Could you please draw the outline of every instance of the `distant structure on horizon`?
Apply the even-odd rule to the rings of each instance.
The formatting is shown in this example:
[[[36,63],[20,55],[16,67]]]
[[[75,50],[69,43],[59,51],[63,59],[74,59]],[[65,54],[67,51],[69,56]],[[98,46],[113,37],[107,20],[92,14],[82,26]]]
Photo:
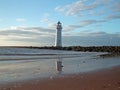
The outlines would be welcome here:
[[[55,42],[55,46],[58,47],[62,47],[62,25],[60,21],[58,21],[56,28],[56,33]]]

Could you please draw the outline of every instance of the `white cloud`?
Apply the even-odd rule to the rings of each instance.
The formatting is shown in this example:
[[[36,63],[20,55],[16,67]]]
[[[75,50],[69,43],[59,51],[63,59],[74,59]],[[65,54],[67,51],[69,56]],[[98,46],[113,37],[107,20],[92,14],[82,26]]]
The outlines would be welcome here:
[[[79,0],[75,2],[64,6],[57,6],[55,9],[56,11],[63,12],[67,15],[70,16],[81,16],[79,17],[83,16],[94,15],[100,16],[101,15],[106,15],[106,10],[107,12],[107,16],[109,11],[109,15],[111,13],[117,14],[120,12],[115,13],[115,11],[119,11],[120,4],[119,0],[113,1],[115,0],[91,0],[93,1],[85,0]]]
[[[16,21],[21,22],[25,22],[27,20],[23,18],[17,18]]]
[[[29,37],[27,38],[32,37],[41,37],[45,36],[48,37],[52,37],[54,35],[55,31],[54,29],[45,28],[41,27],[28,27],[22,26],[24,27],[14,27],[6,29],[0,30],[0,35],[6,37],[11,36],[15,37],[13,36],[19,36],[20,39],[20,37],[22,38],[26,37],[24,38]]]
[[[103,32],[105,31],[95,31],[97,32],[90,30],[84,30],[79,32],[72,34],[74,33],[68,33],[64,34],[63,38],[65,39],[63,39],[64,45],[70,46],[68,45],[75,46],[73,45],[77,46],[75,45],[86,46],[103,46],[104,45],[109,46],[107,45],[112,46],[110,45],[115,46],[120,46],[120,33],[112,33],[114,34]]]
[[[50,14],[48,13],[44,13],[44,18],[46,18],[50,16]]]
[[[72,25],[68,25],[67,27],[64,27],[64,31],[66,31],[64,32],[74,30],[80,28],[85,27],[89,25],[93,25],[103,23],[107,21],[108,20],[96,20],[92,19],[90,20],[86,20],[80,21],[76,24]]]
[[[108,37],[102,36],[93,37],[87,36],[64,36],[63,38],[65,39],[63,41],[65,46],[120,46],[120,44],[119,41],[120,43],[120,38],[118,37],[106,36]]]
[[[44,13],[42,17],[41,18],[40,22],[45,23],[49,23],[53,21],[50,19],[48,18],[50,18],[50,14],[48,13]]]
[[[120,10],[120,0],[118,0],[114,3],[112,3],[112,5],[108,8],[110,9],[114,12],[117,13],[118,12],[119,14]]]
[[[37,44],[42,45],[46,45],[44,44],[49,45],[53,45],[52,41],[53,42],[54,42],[55,30],[50,28],[38,27],[31,27],[23,26],[15,27],[17,26],[12,26],[12,27],[5,29],[1,29],[0,32],[0,41],[3,41],[3,43],[7,43],[7,41],[9,45],[14,45],[12,44],[17,45],[23,45],[21,44],[28,45],[28,44],[31,45],[29,44],[34,45],[39,45]],[[1,43],[0,45],[2,45]]]
[[[111,20],[116,19],[120,19],[120,14],[116,15],[109,15],[104,18],[107,20]]]
[[[46,18],[41,20],[40,21],[40,22],[45,23],[49,23],[50,21],[50,20]]]
[[[67,14],[65,15],[74,16],[79,16],[84,15],[83,12],[89,10],[91,10],[99,6],[98,5],[97,3],[93,3],[91,4],[89,3],[86,5],[87,0],[81,0],[83,1],[80,0],[71,4],[69,4],[65,6],[58,6],[54,9],[57,11],[64,12]]]
[[[25,27],[17,27],[0,30],[0,45],[30,45],[28,46],[32,45],[41,46],[41,45],[46,46],[50,46],[54,45],[55,37],[55,30],[47,28],[39,27],[27,27],[23,26]],[[87,30],[82,30],[84,31],[80,31],[76,33],[72,33],[68,31],[69,32],[63,32],[63,45],[84,45],[82,44],[89,45],[112,45],[112,44],[116,45],[120,45],[120,33],[116,33],[112,34],[101,31],[93,32],[95,31]]]
[[[82,30],[84,31],[80,31],[76,33],[77,32],[73,33],[69,33],[69,32],[63,35],[66,36],[79,36],[88,37],[86,36],[91,37],[101,36],[108,35],[112,35],[110,34],[102,31],[98,31],[86,30]]]
[[[75,30],[79,28],[85,27],[91,25],[101,25],[101,23],[108,23],[106,22],[110,20],[119,19],[120,17],[120,13],[118,12],[120,9],[119,10],[120,5],[120,1],[118,0],[114,1],[116,0],[91,0],[93,1],[87,0],[79,0],[75,2],[73,2],[73,3],[62,6],[58,6],[54,9],[59,12],[65,13],[65,15],[72,16],[77,16],[83,21],[80,21],[76,24],[72,24],[65,27],[64,28],[65,33],[66,31],[70,31]],[[89,19],[92,18],[93,18],[94,15],[94,19]]]

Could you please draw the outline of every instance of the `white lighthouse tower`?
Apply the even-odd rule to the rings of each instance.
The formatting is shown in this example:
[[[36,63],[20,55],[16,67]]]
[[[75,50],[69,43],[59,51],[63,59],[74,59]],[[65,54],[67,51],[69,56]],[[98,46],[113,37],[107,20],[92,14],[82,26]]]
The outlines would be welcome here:
[[[62,26],[60,21],[58,21],[56,28],[56,32],[55,45],[57,47],[62,47]]]

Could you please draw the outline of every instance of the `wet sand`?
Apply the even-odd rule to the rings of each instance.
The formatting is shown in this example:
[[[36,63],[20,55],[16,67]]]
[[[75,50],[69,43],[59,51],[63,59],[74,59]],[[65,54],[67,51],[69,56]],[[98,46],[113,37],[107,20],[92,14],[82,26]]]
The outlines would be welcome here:
[[[55,78],[46,79],[37,81],[30,81],[26,83],[27,82],[21,83],[17,83],[16,85],[14,84],[4,86],[4,87],[2,86],[0,90],[120,90],[120,66],[117,66],[117,67],[105,69],[97,71],[86,73],[82,73],[80,74],[67,76]]]

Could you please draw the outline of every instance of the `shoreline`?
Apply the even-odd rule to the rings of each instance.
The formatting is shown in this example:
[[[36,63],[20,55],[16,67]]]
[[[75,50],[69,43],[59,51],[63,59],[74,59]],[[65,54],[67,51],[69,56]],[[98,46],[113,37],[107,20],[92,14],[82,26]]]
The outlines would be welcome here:
[[[0,89],[1,90],[119,90],[120,88],[120,66],[114,66],[116,67],[112,67],[105,69],[100,70],[84,73],[76,74],[64,76],[53,78],[52,77],[44,79],[32,80],[31,80],[27,82],[22,82],[14,84],[3,85]]]
[[[49,46],[40,46],[42,47],[38,46],[0,46],[0,48],[23,48],[36,49],[45,49],[56,50],[60,50],[73,51],[78,51],[89,52],[87,51],[92,52],[107,52],[111,53],[120,54],[120,46],[65,46],[61,47]]]

